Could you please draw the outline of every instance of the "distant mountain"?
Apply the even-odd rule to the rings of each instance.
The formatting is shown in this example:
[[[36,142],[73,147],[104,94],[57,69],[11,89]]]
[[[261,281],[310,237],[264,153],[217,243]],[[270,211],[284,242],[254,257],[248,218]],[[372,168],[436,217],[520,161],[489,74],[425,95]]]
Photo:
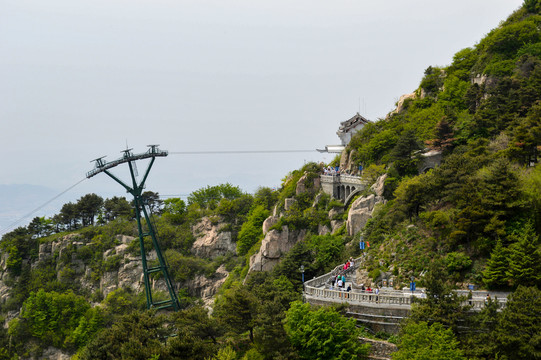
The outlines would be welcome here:
[[[58,193],[56,190],[43,186],[26,184],[12,184],[8,185],[0,185],[0,231],[11,225],[23,217],[44,204]],[[50,210],[46,206],[29,218],[24,220],[18,226],[26,225],[34,216],[43,216],[44,213]]]

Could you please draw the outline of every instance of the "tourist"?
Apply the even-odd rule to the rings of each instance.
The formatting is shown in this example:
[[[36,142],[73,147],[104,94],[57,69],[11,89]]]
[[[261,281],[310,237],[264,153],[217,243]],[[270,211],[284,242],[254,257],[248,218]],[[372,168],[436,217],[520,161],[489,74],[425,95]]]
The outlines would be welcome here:
[[[349,293],[351,290],[351,286],[349,283],[348,286],[346,290],[345,297],[345,298],[349,298]]]

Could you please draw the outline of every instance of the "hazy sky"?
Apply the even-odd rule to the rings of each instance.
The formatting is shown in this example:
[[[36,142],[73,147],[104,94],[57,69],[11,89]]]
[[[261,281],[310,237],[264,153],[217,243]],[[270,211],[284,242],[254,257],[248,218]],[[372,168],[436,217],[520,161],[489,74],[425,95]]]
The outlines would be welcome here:
[[[416,89],[428,65],[448,65],[457,51],[472,46],[522,4],[522,0],[462,0],[448,1],[418,0],[358,1],[280,0],[267,1],[65,0],[0,0],[0,140],[3,156],[0,184],[31,184],[47,186],[59,192],[80,181],[93,166],[89,161],[104,154],[109,161],[119,158],[127,143],[137,153],[146,151],[146,144],[159,144],[168,151],[255,150],[313,149],[340,142],[336,133],[339,123],[359,112],[371,120],[385,117],[402,94]],[[300,167],[306,161],[330,161],[333,157],[314,152],[289,154],[216,155],[172,155],[157,160],[148,180],[148,189],[164,195],[185,194],[204,186],[230,182],[251,193],[260,185],[277,187],[286,173]],[[58,200],[58,206],[92,191],[103,196],[124,195],[124,191],[103,173],[83,182]],[[127,175],[127,167],[117,167],[118,176]]]

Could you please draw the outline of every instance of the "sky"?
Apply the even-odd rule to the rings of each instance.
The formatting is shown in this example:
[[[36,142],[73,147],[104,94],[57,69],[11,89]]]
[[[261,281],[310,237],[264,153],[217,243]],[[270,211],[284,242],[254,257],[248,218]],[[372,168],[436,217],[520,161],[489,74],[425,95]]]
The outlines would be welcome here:
[[[314,150],[340,141],[336,134],[340,122],[348,119],[358,112],[370,120],[378,120],[393,110],[399,97],[416,89],[427,66],[447,66],[458,50],[473,46],[522,4],[522,0],[457,0],[453,1],[279,0],[268,1],[240,0],[47,0],[0,0],[0,142],[3,153],[0,185],[28,184],[48,188],[60,196],[48,205],[47,211],[57,212],[63,204],[90,192],[106,197],[127,195],[121,187],[104,174],[82,181],[93,166],[91,160],[104,155],[108,161],[116,160],[127,146],[135,153],[144,153],[150,143],[170,152],[256,150]],[[147,181],[147,189],[168,196],[184,196],[199,188],[229,182],[252,194],[259,186],[279,187],[282,178],[308,161],[329,162],[334,156],[313,151],[292,153],[187,155],[173,154],[156,160]],[[129,176],[125,164],[114,169],[115,174],[125,179]],[[138,166],[141,173],[146,165],[142,162]],[[29,209],[40,204],[29,203]]]

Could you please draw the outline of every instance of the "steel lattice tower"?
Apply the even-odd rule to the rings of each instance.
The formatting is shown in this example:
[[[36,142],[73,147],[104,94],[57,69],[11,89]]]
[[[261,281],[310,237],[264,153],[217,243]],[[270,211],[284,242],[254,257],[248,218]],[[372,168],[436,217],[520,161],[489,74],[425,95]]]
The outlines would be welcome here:
[[[125,188],[134,198],[135,212],[138,228],[141,255],[143,270],[147,307],[157,309],[171,308],[179,311],[180,305],[169,275],[167,265],[160,248],[154,227],[151,221],[142,197],[142,193],[145,182],[156,157],[160,157],[167,156],[169,152],[158,149],[158,145],[149,145],[149,149],[146,153],[138,154],[132,154],[131,149],[123,150],[124,156],[118,159],[107,163],[102,157],[94,160],[95,164],[95,168],[87,173],[85,177],[89,178],[103,172]],[[150,275],[158,272],[162,273],[170,298],[167,300],[155,302],[152,295],[152,291],[150,283]],[[128,163],[132,182],[131,187],[107,170],[123,163]],[[146,253],[144,241],[147,236],[151,238],[153,247],[156,252],[159,265],[149,268],[147,264]],[[137,171],[135,161],[150,158],[148,166],[140,183],[136,181]],[[146,231],[144,231],[141,217],[141,213],[143,214],[147,227]]]

